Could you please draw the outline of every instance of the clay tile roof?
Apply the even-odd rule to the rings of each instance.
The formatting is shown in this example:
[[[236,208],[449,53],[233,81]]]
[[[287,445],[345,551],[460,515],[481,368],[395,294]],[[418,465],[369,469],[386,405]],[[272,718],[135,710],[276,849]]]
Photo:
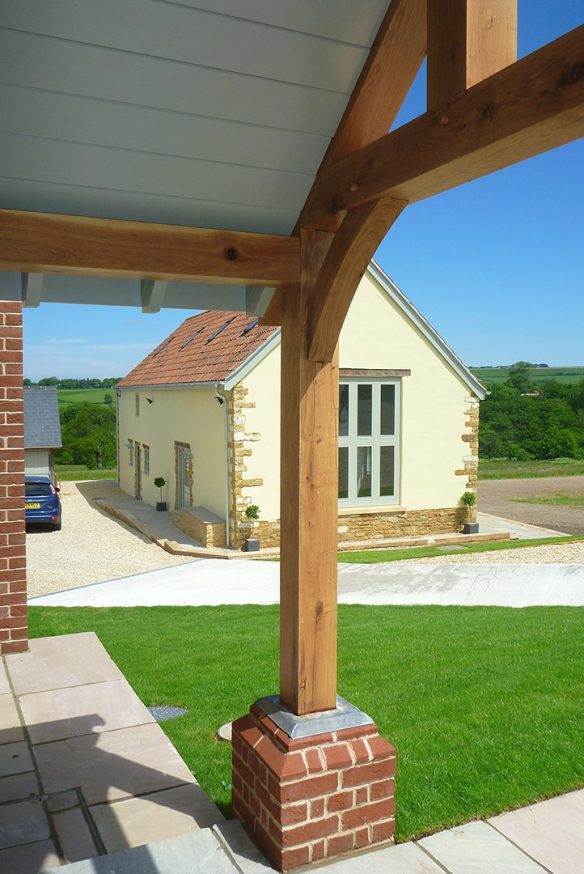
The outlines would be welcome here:
[[[240,312],[208,311],[187,319],[159,345],[119,383],[118,387],[146,386],[208,382],[222,382],[278,330],[274,327],[261,327],[258,323],[244,334],[244,330],[256,322],[255,318]]]

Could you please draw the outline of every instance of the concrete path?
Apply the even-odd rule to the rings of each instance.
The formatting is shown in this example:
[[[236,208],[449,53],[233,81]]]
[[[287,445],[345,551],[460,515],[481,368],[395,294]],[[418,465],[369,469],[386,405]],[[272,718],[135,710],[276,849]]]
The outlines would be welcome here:
[[[405,564],[339,564],[339,603],[355,604],[499,606],[516,607],[561,605],[584,606],[584,564],[442,564],[438,565],[409,563]],[[273,604],[279,601],[279,562],[229,563],[207,559],[195,562],[30,599],[31,605],[64,606],[123,606],[255,604]]]
[[[536,539],[552,537],[561,537],[565,535],[560,531],[497,516],[484,512],[478,512],[477,519],[482,533],[500,534],[501,533],[509,533],[512,538],[525,539]]]

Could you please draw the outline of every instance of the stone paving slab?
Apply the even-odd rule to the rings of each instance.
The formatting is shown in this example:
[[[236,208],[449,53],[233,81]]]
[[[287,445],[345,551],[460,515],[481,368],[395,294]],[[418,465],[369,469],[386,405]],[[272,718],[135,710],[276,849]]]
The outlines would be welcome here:
[[[66,859],[71,862],[78,861],[95,857],[99,854],[83,812],[79,806],[74,808],[56,813],[52,815],[53,824]]]
[[[2,661],[0,661],[0,695],[6,694],[11,692],[10,686],[7,674],[4,665]]]
[[[0,845],[1,849],[38,841],[50,838],[49,824],[44,806],[40,800],[35,799],[0,805]]]
[[[112,680],[124,679],[123,675],[103,647],[94,632],[88,632],[49,638],[34,639],[30,641],[30,649],[27,653],[6,655],[6,664],[17,696],[33,693]]]
[[[0,744],[15,742],[24,740],[24,736],[17,708],[12,694],[9,693],[0,695]]]
[[[34,770],[34,766],[26,741],[0,745],[0,775],[7,776],[28,772]]]
[[[124,679],[70,687],[21,696],[19,700],[32,743],[37,744],[98,732],[109,731],[141,724],[153,723],[154,719],[135,693]]]
[[[35,772],[29,771],[30,772],[3,777],[0,777],[0,803],[25,799],[29,797],[39,795],[40,791]]]
[[[223,816],[215,805],[198,785],[190,784],[135,798],[120,801],[110,804],[93,805],[90,811],[107,851],[112,852],[171,837],[211,826],[223,820]]]
[[[89,805],[121,798],[144,794],[182,784],[197,782],[186,765],[158,725],[156,723],[77,737],[36,746],[35,753],[40,775],[46,792],[51,793],[65,790],[79,785]]]
[[[238,820],[231,820],[216,824],[213,828],[213,832],[233,863],[239,874],[267,874],[274,871],[273,867],[253,842]]]
[[[489,823],[525,852],[555,874],[573,874],[584,870],[584,789],[574,792],[491,818]]]
[[[236,874],[236,870],[209,828],[174,838],[83,861],[64,866],[59,870],[59,874]]]
[[[61,862],[55,850],[55,846],[51,840],[46,840],[0,851],[0,871],[4,874],[37,874],[41,870],[51,870],[60,866]]]
[[[423,839],[418,842],[444,869],[452,874],[483,874],[487,871],[503,874],[545,874],[545,869],[527,856],[487,823],[478,821],[435,834]]]

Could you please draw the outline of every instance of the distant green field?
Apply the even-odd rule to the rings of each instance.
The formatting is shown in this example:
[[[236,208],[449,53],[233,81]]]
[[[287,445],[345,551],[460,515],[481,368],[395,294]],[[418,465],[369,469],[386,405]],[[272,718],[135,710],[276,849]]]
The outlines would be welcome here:
[[[117,469],[89,469],[84,465],[63,465],[55,464],[55,470],[59,481],[92,480],[111,479],[115,480],[117,477]]]
[[[106,389],[98,388],[96,389],[58,389],[58,396],[59,404],[63,405],[75,403],[89,403],[103,405],[105,402],[104,398],[106,394],[112,395],[112,403],[115,404],[115,388],[111,389]]]
[[[530,376],[536,382],[542,382],[548,379],[553,379],[561,383],[574,383],[584,378],[584,366],[564,366],[562,367],[530,368]],[[483,383],[502,382],[508,379],[509,368],[505,367],[470,367],[471,372]]]
[[[505,459],[480,459],[478,476],[479,480],[507,479],[513,479],[567,476],[584,476],[584,460],[560,458],[551,460],[534,460],[520,461]]]

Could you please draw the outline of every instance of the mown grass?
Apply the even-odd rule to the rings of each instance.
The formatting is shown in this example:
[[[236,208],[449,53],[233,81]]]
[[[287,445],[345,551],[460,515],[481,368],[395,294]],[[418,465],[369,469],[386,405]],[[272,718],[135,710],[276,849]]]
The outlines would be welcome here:
[[[536,383],[542,383],[549,379],[565,384],[575,383],[584,378],[584,366],[562,366],[558,367],[537,368],[533,367],[529,369],[529,378]],[[503,367],[471,367],[471,371],[482,383],[499,383],[508,379],[509,375],[509,368]]]
[[[433,546],[403,548],[347,552],[338,554],[338,561],[342,563],[383,563],[395,561],[440,557],[469,553],[483,553],[506,550],[510,550],[541,546],[552,544],[575,542],[584,540],[584,535],[570,535],[572,536],[495,541],[472,543],[466,545],[454,546],[446,550]]]
[[[56,464],[55,469],[58,479],[62,481],[83,480],[117,479],[117,469],[90,469],[83,465],[60,465]]]
[[[572,507],[579,508],[584,507],[584,495],[579,495],[560,493],[553,494],[555,495],[541,496],[536,495],[520,498],[512,498],[514,502]]]
[[[382,733],[398,747],[397,834],[401,840],[584,786],[584,610],[580,608],[528,608],[530,609],[339,606],[339,692],[376,719]],[[230,747],[213,739],[215,730],[223,723],[245,713],[252,701],[278,688],[278,608],[253,606],[77,609],[31,607],[30,614],[33,637],[94,630],[146,704],[176,704],[190,710],[185,717],[161,724],[205,790],[227,812],[230,795]]]
[[[115,405],[116,389],[114,388],[108,389],[96,388],[94,389],[57,389],[58,401],[60,405],[64,405],[76,403],[89,403],[102,405],[105,404],[105,396],[109,394],[112,398],[112,404]]]
[[[479,470],[478,474],[479,480],[513,479],[564,476],[575,476],[584,475],[584,460],[562,458],[543,461],[538,460],[520,461],[505,459],[480,459],[479,464]]]

